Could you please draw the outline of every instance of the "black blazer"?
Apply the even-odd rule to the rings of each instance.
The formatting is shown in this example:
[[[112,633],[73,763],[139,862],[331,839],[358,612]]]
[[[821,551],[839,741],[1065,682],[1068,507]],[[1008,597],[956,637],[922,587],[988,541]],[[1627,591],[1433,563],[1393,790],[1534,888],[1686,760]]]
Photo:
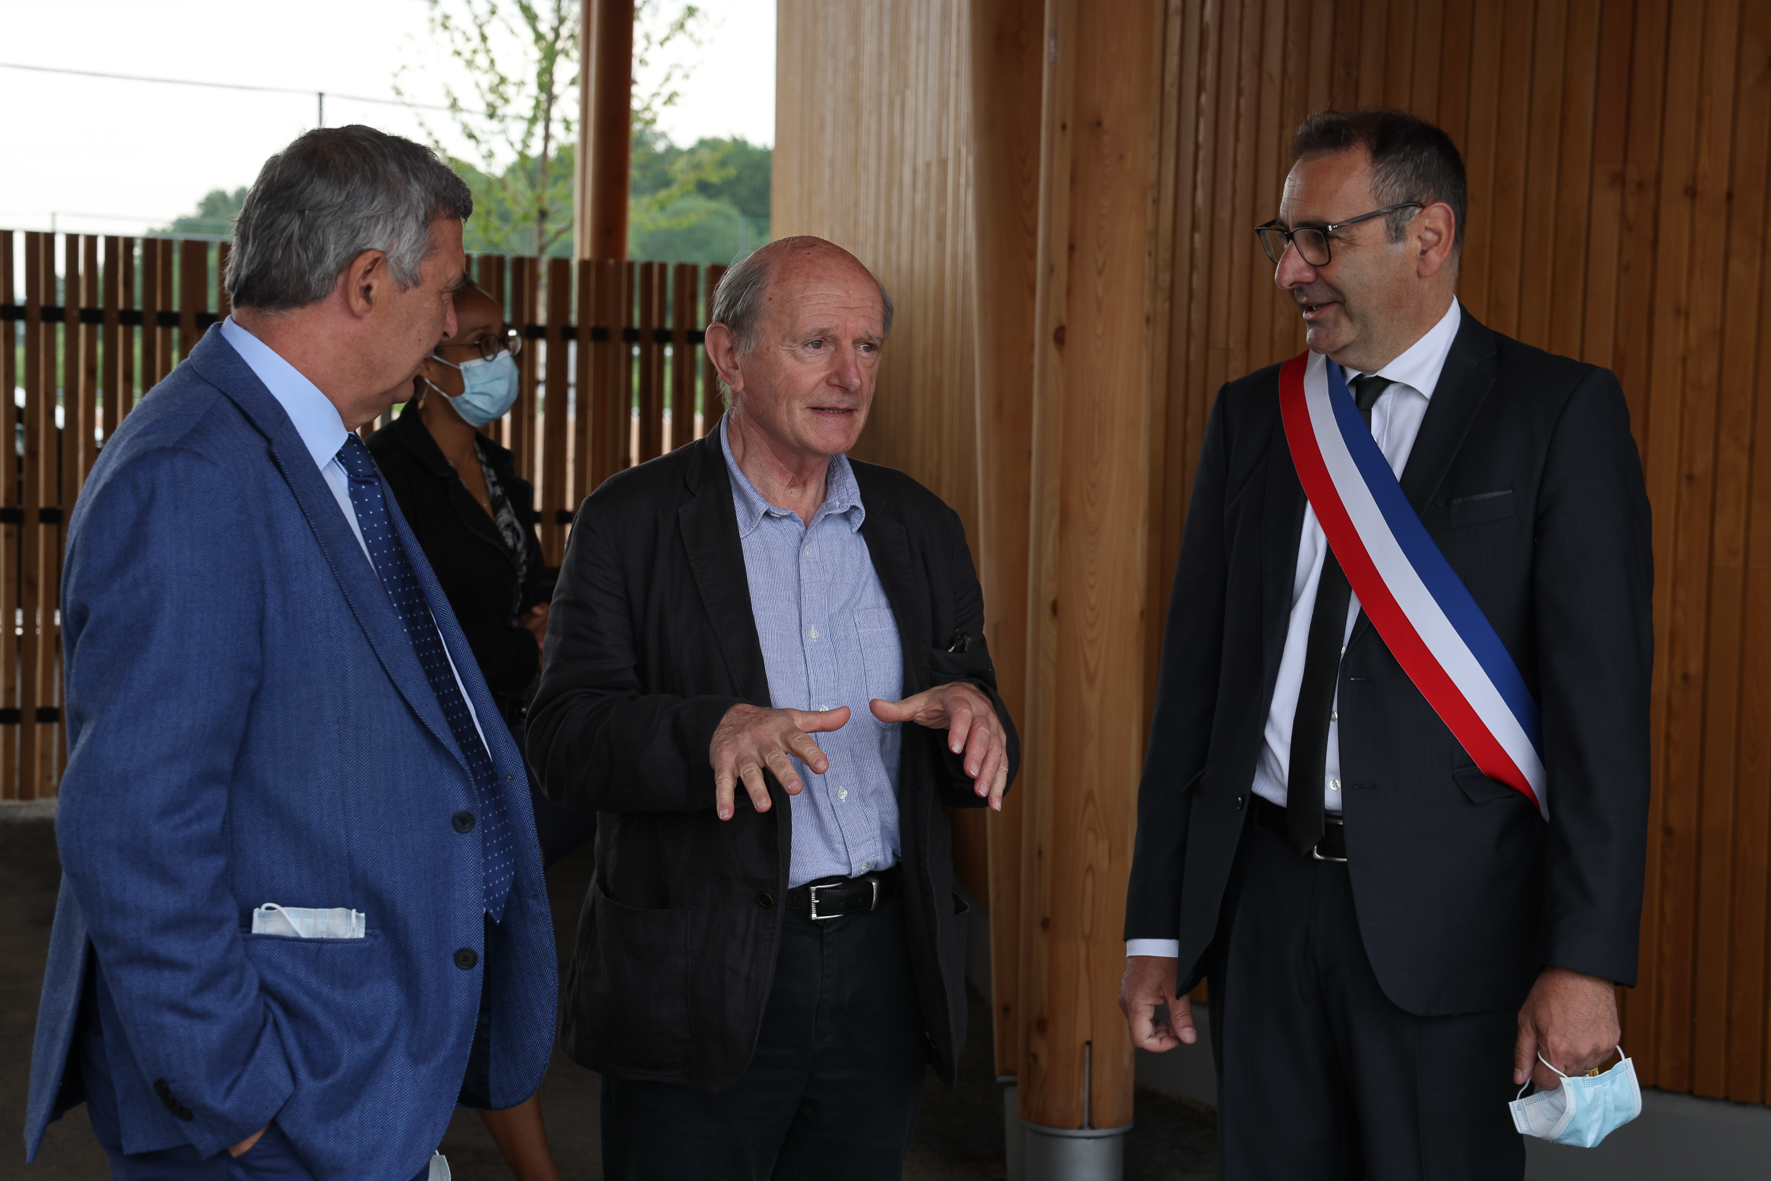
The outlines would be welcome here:
[[[529,757],[555,803],[600,811],[595,878],[582,913],[569,977],[561,1046],[575,1062],[620,1078],[665,1080],[713,1090],[733,1085],[751,1059],[776,964],[792,839],[790,800],[771,777],[772,810],[757,814],[741,790],[733,820],[717,820],[709,749],[715,727],[732,705],[771,703],[726,466],[717,433],[609,479],[582,504],[571,533],[549,621],[545,670],[529,721]],[[896,469],[852,463],[867,513],[861,529],[903,640],[903,693],[964,679],[988,693],[1007,732],[1011,775],[1018,764],[1018,741],[999,697],[983,633],[982,597],[958,516],[934,495]],[[965,908],[953,891],[948,807],[982,805],[940,731],[905,725],[900,766],[900,834],[909,949],[935,1068],[951,1082],[964,1032]],[[969,653],[948,652],[956,630],[973,637]]]
[[[1520,1004],[1541,966],[1552,964],[1633,985],[1643,884],[1649,777],[1648,711],[1652,648],[1650,510],[1622,391],[1610,371],[1544,353],[1484,328],[1466,312],[1400,482],[1406,495],[1518,665],[1542,710],[1549,824],[1521,793],[1483,777],[1361,614],[1339,670],[1340,735],[1348,866],[1364,945],[1386,996],[1411,1014],[1428,1015],[1506,1009]],[[1125,936],[1180,939],[1180,985],[1197,983],[1249,811],[1251,786],[1284,643],[1305,502],[1280,422],[1276,365],[1222,387],[1208,424],[1179,556],[1140,805]]]
[[[531,632],[516,622],[513,603],[520,614],[546,598],[542,590],[543,558],[536,535],[533,486],[516,474],[513,453],[486,438],[480,442],[522,525],[529,554],[527,583],[519,588],[517,559],[506,547],[496,524],[466,488],[425,427],[416,404],[409,402],[396,421],[370,435],[367,444],[446,594],[490,689],[507,715],[524,699],[540,669],[540,651]]]

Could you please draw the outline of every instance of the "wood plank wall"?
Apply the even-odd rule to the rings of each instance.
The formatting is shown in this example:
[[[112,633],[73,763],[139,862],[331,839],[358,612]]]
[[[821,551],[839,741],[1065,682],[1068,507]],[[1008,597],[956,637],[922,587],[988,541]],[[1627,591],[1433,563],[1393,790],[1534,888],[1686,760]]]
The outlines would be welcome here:
[[[64,524],[101,446],[143,394],[180,363],[206,329],[230,310],[219,280],[230,246],[195,240],[107,238],[0,230],[0,389],[16,392],[0,401],[0,437],[15,436],[18,445],[0,448],[0,620],[19,619],[18,627],[0,627],[0,800],[52,797],[64,765],[58,601]],[[574,509],[608,475],[698,437],[718,419],[716,376],[700,359],[706,307],[725,267],[651,262],[544,260],[482,255],[471,262],[475,276],[526,335],[518,405],[486,431],[517,453],[517,471],[535,485],[543,553],[550,565],[560,562]]]
[[[1164,601],[1201,435],[1218,384],[1301,349],[1301,335],[1249,230],[1275,213],[1296,123],[1320,106],[1396,105],[1440,122],[1464,151],[1472,190],[1459,294],[1473,314],[1503,333],[1616,370],[1628,397],[1655,511],[1654,797],[1640,987],[1624,996],[1625,1040],[1645,1084],[1752,1103],[1771,1099],[1771,638],[1771,361],[1766,226],[1771,174],[1771,5],[1731,0],[1167,0],[1164,127],[1175,195],[1167,256],[1156,261],[1169,301],[1161,507],[1150,523],[1162,540],[1152,601]],[[775,219],[781,232],[817,231],[852,245],[899,294],[903,319],[889,351],[869,454],[910,470],[976,519],[993,474],[968,468],[966,367],[980,346],[951,331],[966,324],[963,293],[991,300],[966,240],[986,218],[1014,216],[1012,207],[966,208],[967,162],[989,157],[970,118],[967,0],[781,1]],[[1112,20],[1111,8],[1142,12],[1135,0],[1097,0],[1090,19]]]
[[[875,3],[781,0],[778,19],[777,136],[772,165],[771,233],[777,238],[809,233],[852,251],[885,284],[897,307],[873,408],[856,456],[907,470],[959,512],[975,550],[979,517],[974,280],[968,6],[964,0]],[[972,809],[953,814],[956,864],[966,885],[989,908],[985,817]]]

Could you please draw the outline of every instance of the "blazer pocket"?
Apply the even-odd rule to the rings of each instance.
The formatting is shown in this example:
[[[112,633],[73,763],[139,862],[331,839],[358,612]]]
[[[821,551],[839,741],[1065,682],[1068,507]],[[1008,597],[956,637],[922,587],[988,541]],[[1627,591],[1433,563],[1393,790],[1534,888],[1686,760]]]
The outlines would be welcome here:
[[[1511,488],[1453,498],[1447,505],[1447,525],[1452,528],[1462,528],[1511,518],[1515,515],[1517,498]]]
[[[589,952],[579,992],[594,1055],[613,1064],[644,1071],[673,1070],[686,1064],[694,1051],[690,1025],[690,910],[642,910],[623,905],[610,898],[595,881],[588,916],[591,931],[579,933]]]
[[[1523,795],[1511,786],[1486,776],[1475,766],[1465,766],[1454,769],[1453,776],[1455,781],[1472,803],[1481,804],[1510,797],[1524,799]]]

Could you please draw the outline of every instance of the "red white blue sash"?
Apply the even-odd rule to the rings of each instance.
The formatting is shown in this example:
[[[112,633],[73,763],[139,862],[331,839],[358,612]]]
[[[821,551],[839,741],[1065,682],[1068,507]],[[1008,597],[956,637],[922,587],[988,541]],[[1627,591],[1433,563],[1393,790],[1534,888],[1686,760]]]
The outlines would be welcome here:
[[[1423,526],[1356,407],[1339,366],[1320,354],[1307,352],[1282,365],[1279,382],[1282,416],[1290,451],[1309,502],[1362,607],[1409,677],[1486,776],[1522,791],[1548,820],[1539,710],[1523,678],[1494,629]]]

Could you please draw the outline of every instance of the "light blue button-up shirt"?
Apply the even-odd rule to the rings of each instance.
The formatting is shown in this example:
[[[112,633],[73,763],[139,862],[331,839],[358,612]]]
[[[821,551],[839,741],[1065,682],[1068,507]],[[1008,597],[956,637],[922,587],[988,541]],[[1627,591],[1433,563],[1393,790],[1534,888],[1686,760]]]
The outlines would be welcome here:
[[[896,865],[900,854],[898,793],[901,726],[880,723],[869,710],[870,698],[897,701],[902,695],[902,654],[896,620],[860,531],[865,511],[849,460],[839,453],[830,460],[825,499],[808,526],[794,513],[770,504],[739,469],[729,445],[724,417],[718,430],[730,477],[753,611],[774,707],[821,711],[847,705],[852,715],[841,730],[813,735],[830,764],[825,775],[815,775],[797,759],[792,761],[806,788],[791,800],[793,827],[789,887],[830,876],[854,876]]]

